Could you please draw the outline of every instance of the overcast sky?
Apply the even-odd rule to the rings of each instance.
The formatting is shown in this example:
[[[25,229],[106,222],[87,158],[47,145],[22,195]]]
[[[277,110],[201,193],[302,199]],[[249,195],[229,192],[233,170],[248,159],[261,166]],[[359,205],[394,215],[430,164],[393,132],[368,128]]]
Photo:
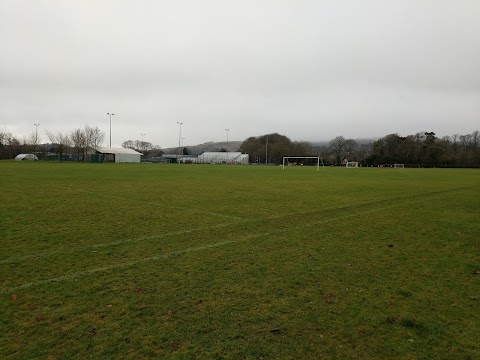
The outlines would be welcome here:
[[[35,131],[34,123],[39,123],[39,133],[46,142],[45,130],[69,132],[84,125],[97,126],[105,132],[105,146],[109,141],[109,112],[115,113],[112,119],[112,146],[119,146],[123,141],[141,139],[165,147],[178,145],[180,121],[185,146],[210,141],[225,141],[228,127],[230,140],[243,140],[247,137],[277,132],[296,140],[328,140],[340,134],[348,138],[377,137],[392,133],[407,135],[422,131],[435,131],[438,136],[469,133],[480,128],[480,0],[238,0],[0,0],[0,127],[18,137],[27,136]]]

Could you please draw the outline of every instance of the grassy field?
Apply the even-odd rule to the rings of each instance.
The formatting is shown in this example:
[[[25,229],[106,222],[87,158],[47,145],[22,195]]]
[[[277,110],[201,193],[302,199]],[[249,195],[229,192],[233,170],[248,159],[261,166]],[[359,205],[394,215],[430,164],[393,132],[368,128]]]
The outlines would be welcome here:
[[[461,169],[355,169],[296,167],[232,166],[135,164],[99,164],[0,162],[0,358],[201,358],[299,359],[304,358],[435,358],[480,359],[480,171]]]

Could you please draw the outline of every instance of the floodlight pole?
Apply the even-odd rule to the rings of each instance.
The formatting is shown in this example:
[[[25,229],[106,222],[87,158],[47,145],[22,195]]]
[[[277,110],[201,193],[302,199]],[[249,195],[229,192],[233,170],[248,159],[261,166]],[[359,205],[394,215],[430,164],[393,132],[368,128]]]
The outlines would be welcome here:
[[[40,124],[35,123],[34,125],[36,128],[35,135],[34,150],[34,160],[35,162],[36,151],[36,147],[38,136],[37,137],[38,132],[37,131],[38,127]]]
[[[228,151],[229,153],[228,149],[229,141],[228,137],[230,129],[228,128],[229,129],[225,129],[227,137],[227,141],[226,156],[226,162],[225,162],[227,165],[228,161]]]
[[[114,114],[115,113],[107,113],[108,116],[109,114],[110,120],[110,142],[109,146],[111,147],[112,131],[112,123],[111,119]]]
[[[178,125],[179,123],[179,155],[178,162],[180,165],[181,149],[181,132],[182,124],[184,123],[180,122],[177,122]]]

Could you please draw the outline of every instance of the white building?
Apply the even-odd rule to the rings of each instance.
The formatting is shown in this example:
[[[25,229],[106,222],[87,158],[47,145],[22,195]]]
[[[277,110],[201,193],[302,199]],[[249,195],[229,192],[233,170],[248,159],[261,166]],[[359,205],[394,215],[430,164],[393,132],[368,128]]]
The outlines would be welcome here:
[[[162,162],[173,163],[185,163],[208,164],[249,164],[249,154],[243,154],[240,152],[205,152],[197,156],[189,155],[170,154],[166,154],[162,155]]]
[[[249,154],[243,154],[240,152],[205,152],[197,157],[197,163],[218,164],[248,164],[249,158]]]
[[[104,155],[104,162],[128,163],[140,163],[142,158],[143,154],[136,151],[132,149],[126,148],[101,147],[96,147],[96,153]]]

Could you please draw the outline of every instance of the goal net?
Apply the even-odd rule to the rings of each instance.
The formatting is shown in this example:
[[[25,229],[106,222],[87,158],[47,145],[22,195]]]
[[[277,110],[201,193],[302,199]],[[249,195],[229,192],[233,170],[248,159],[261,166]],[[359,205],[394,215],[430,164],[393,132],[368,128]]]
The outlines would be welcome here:
[[[322,166],[324,166],[323,162],[320,157],[309,156],[305,157],[292,156],[290,157],[283,157],[283,162],[282,167],[284,171],[285,167],[285,166],[300,165],[315,165],[318,172],[320,164],[321,162]]]
[[[345,165],[345,167],[350,168],[357,167],[358,169],[358,162],[349,162],[347,161]]]
[[[394,164],[394,168],[404,168],[404,164]]]

